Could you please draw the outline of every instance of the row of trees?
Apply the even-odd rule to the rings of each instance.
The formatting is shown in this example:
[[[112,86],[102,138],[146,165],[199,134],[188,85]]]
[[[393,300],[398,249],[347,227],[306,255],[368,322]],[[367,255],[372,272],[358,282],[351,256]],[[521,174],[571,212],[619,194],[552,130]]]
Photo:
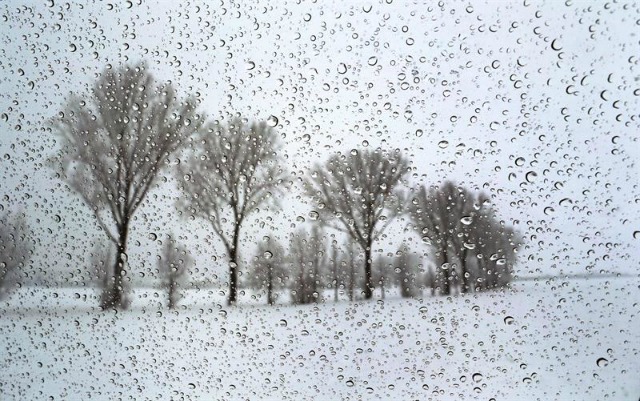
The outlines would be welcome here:
[[[289,253],[278,241],[271,238],[260,243],[252,264],[242,284],[249,288],[265,293],[268,305],[275,303],[278,292],[286,291],[290,294],[292,303],[297,304],[315,303],[332,299],[336,303],[340,298],[340,294],[346,294],[351,302],[366,293],[362,290],[366,281],[362,269],[362,254],[355,243],[349,239],[340,247],[336,239],[331,240],[316,226],[309,232],[303,229],[298,230],[289,237]],[[398,250],[397,257],[379,255],[372,264],[372,281],[380,288],[380,295],[384,300],[385,292],[393,288],[399,288],[401,297],[415,297],[420,295],[423,287],[434,285],[418,270],[423,267],[418,259],[409,254],[407,249]]]
[[[237,299],[239,262],[242,228],[249,215],[275,203],[276,196],[290,186],[274,128],[266,122],[253,122],[236,115],[227,122],[209,121],[197,111],[195,98],[179,99],[169,83],[156,84],[144,63],[105,70],[96,82],[89,101],[71,95],[64,112],[55,119],[54,130],[61,142],[61,150],[52,161],[60,175],[91,209],[99,225],[117,249],[111,268],[107,269],[107,288],[101,302],[104,308],[126,307],[124,279],[127,267],[127,238],[134,215],[163,170],[169,167],[170,155],[182,156],[183,160],[174,170],[182,196],[178,206],[184,215],[204,219],[225,246],[229,260],[228,303],[233,305]],[[398,150],[390,151],[365,149],[333,154],[324,164],[314,166],[304,184],[304,189],[312,200],[319,225],[340,231],[362,252],[363,294],[366,299],[372,298],[375,287],[372,256],[373,244],[398,215],[410,213],[414,227],[435,250],[437,268],[434,279],[443,294],[450,294],[458,271],[462,278],[462,291],[488,288],[498,283],[495,265],[509,265],[519,241],[512,230],[499,223],[486,199],[448,182],[438,187],[401,191],[410,163]],[[291,243],[292,254],[300,256],[296,262],[299,289],[295,291],[296,302],[307,302],[317,283],[317,272],[307,270],[324,262],[318,258],[328,258],[325,251],[308,253],[310,249],[319,249],[322,236],[315,229],[311,234],[297,233]],[[270,271],[275,267],[265,259],[263,268]],[[356,260],[344,263],[355,269]],[[263,251],[274,254],[276,247]]]

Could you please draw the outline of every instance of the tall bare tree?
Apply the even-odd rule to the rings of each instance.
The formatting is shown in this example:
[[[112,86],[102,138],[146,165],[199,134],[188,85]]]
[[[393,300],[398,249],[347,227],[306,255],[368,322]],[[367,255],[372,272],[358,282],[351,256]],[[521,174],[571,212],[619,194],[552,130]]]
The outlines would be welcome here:
[[[90,208],[100,226],[117,249],[109,295],[104,297],[103,308],[122,308],[123,290],[123,280],[127,266],[127,241],[131,222],[135,213],[142,203],[171,154],[179,150],[200,126],[203,119],[196,112],[196,102],[193,97],[185,101],[177,98],[171,83],[157,84],[144,63],[113,69],[107,68],[100,75],[86,100],[75,95],[71,95],[64,110],[54,120],[54,129],[63,147],[53,162],[62,170],[62,177]]]
[[[7,213],[0,217],[0,300],[7,296],[14,289],[20,278],[20,269],[25,267],[29,260],[33,252],[33,247],[32,242],[29,237],[29,230],[23,212],[19,212],[14,214]]]
[[[339,153],[334,155],[322,166],[316,166],[311,173],[311,177],[307,182],[307,190],[317,203],[321,221],[324,225],[346,232],[364,251],[364,267],[365,279],[363,291],[367,300],[373,296],[372,264],[371,255],[373,242],[380,236],[391,221],[404,210],[394,191],[408,170],[408,162],[398,150],[387,152],[380,149],[372,150],[365,149],[350,152],[346,155]]]
[[[165,240],[160,257],[158,260],[158,268],[162,276],[162,286],[167,290],[168,302],[168,308],[173,309],[176,307],[180,297],[179,291],[179,287],[183,284],[185,276],[193,262],[193,260],[185,247],[177,242],[171,234],[169,239]]]
[[[282,158],[279,152],[277,132],[265,122],[251,122],[236,116],[226,124],[214,122],[208,124],[203,131],[199,146],[194,148],[194,152],[179,169],[181,187],[185,195],[181,203],[182,207],[191,215],[198,216],[207,220],[224,245],[229,257],[229,285],[228,304],[234,304],[237,299],[240,230],[249,215],[257,211],[287,185],[286,174],[282,164]]]

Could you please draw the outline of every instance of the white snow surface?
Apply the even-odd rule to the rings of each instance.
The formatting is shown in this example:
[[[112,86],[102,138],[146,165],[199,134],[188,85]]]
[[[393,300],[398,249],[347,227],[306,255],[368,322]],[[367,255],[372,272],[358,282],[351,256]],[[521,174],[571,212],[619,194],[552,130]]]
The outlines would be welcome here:
[[[585,280],[555,280],[516,283],[510,291],[433,298],[426,293],[423,299],[402,299],[391,295],[383,300],[332,303],[330,292],[323,303],[301,306],[279,305],[270,307],[262,305],[265,296],[244,294],[239,305],[227,308],[220,290],[188,290],[177,311],[164,308],[166,294],[155,290],[134,290],[131,310],[100,312],[93,289],[22,288],[0,304],[0,400],[174,400],[302,400],[307,399],[330,400],[430,400],[637,400],[640,396],[640,278],[614,278]]]

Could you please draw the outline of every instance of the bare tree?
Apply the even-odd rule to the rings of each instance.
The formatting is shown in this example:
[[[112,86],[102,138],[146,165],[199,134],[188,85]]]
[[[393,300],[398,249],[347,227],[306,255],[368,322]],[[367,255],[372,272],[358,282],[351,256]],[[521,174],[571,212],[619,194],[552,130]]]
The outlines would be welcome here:
[[[452,288],[456,288],[461,280],[460,292],[465,292],[496,287],[499,274],[503,283],[510,280],[510,270],[513,264],[513,255],[519,241],[513,230],[505,227],[498,222],[485,194],[475,194],[463,187],[458,186],[450,181],[446,181],[439,187],[431,187],[428,192],[424,186],[419,189],[410,206],[414,227],[435,250],[436,273],[432,281],[438,283],[442,295],[450,295]],[[483,284],[476,287],[478,281]],[[510,259],[507,263],[507,254]]]
[[[389,259],[385,256],[381,254],[376,259],[374,265],[374,281],[379,285],[381,293],[381,299],[384,300],[386,295],[386,291],[391,283],[390,277],[392,277],[393,266]]]
[[[416,283],[416,279],[418,267],[418,262],[416,257],[410,253],[409,249],[404,245],[396,253],[396,257],[394,262],[395,268],[396,282],[400,290],[401,297],[406,298],[410,298],[418,295],[418,291]]]
[[[380,236],[391,221],[403,211],[401,205],[394,191],[407,171],[409,163],[398,150],[391,152],[364,149],[350,152],[346,155],[338,153],[330,158],[323,167],[316,166],[307,182],[307,190],[317,203],[322,224],[346,232],[364,251],[364,266],[365,280],[363,289],[366,299],[371,299],[373,292],[372,267],[371,255],[373,242]]]
[[[302,228],[292,235],[290,245],[291,255],[290,259],[293,266],[292,271],[294,275],[292,297],[295,304],[305,304],[315,302],[319,302],[321,298],[322,277],[322,273],[326,268],[326,242],[324,234],[316,226],[310,234]]]
[[[470,287],[467,281],[469,276],[467,263],[468,253],[468,247],[464,245],[468,241],[469,233],[468,225],[472,222],[478,200],[466,189],[457,186],[452,182],[446,181],[439,187],[432,187],[429,191],[424,187],[420,187],[417,194],[412,201],[410,207],[414,227],[427,243],[435,249],[436,269],[436,281],[441,284],[441,294],[450,295],[456,276],[454,270],[456,261],[460,264],[460,268],[463,279],[462,291],[467,291]]]
[[[287,185],[285,172],[282,167],[282,158],[278,153],[278,139],[276,131],[264,122],[250,123],[239,117],[230,120],[226,125],[215,122],[208,124],[203,133],[199,146],[194,149],[194,154],[178,169],[182,189],[185,195],[181,205],[190,215],[198,216],[207,220],[224,245],[229,257],[229,285],[228,304],[235,304],[237,297],[240,230],[249,215],[257,210],[274,197],[278,191]]]
[[[511,227],[506,226],[497,219],[492,208],[487,206],[481,212],[471,225],[470,240],[476,251],[477,270],[474,277],[478,290],[494,289],[507,286],[512,278],[512,272],[515,261],[517,250],[523,242],[521,235]]]
[[[161,273],[162,277],[162,286],[167,290],[168,300],[168,309],[175,309],[180,298],[179,288],[183,283],[186,274],[193,261],[186,248],[180,244],[170,235],[169,239],[165,240],[162,250],[162,253],[158,259],[158,269]]]
[[[29,228],[26,223],[24,213],[21,212],[13,214],[7,213],[0,218],[0,300],[5,298],[14,289],[20,278],[20,269],[24,268],[28,262],[33,252],[33,246],[29,236]]]
[[[135,213],[146,197],[161,170],[168,162],[168,157],[179,149],[201,125],[201,117],[195,113],[196,103],[194,98],[183,101],[177,98],[171,83],[157,85],[144,63],[115,69],[107,68],[100,75],[86,101],[74,95],[70,96],[64,111],[54,121],[54,127],[62,146],[60,153],[53,161],[61,167],[62,177],[90,208],[101,228],[115,245],[117,250],[109,291],[102,304],[104,308],[122,308],[123,282],[127,267],[127,241],[131,222]]]
[[[257,253],[254,258],[252,269],[248,275],[248,281],[250,286],[255,289],[262,290],[266,290],[267,296],[267,303],[271,305],[275,304],[276,298],[276,291],[284,287],[286,281],[287,273],[284,247],[274,237],[269,237],[268,240],[259,241]]]

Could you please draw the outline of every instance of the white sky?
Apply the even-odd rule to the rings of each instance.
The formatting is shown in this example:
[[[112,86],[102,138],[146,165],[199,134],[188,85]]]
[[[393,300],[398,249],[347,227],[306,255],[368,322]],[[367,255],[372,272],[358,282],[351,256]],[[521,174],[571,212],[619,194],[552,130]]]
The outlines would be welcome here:
[[[56,146],[46,121],[60,111],[65,97],[71,92],[85,93],[103,67],[146,59],[157,79],[174,81],[180,94],[198,93],[205,113],[215,119],[237,111],[254,118],[277,117],[284,144],[283,154],[296,178],[314,162],[323,162],[330,153],[365,146],[403,149],[415,168],[409,184],[436,184],[446,178],[490,192],[502,218],[515,223],[529,241],[517,269],[519,275],[611,271],[627,273],[637,272],[640,238],[633,239],[640,217],[638,122],[640,91],[638,5],[633,3],[569,2],[489,2],[485,4],[449,1],[429,7],[416,2],[275,2],[271,5],[197,2],[120,2],[80,5],[56,1],[52,7],[36,2],[26,8],[10,2],[0,5],[0,130],[1,205],[6,209],[25,208],[40,246],[33,264],[50,275],[69,278],[83,270],[85,255],[97,240],[93,218],[86,208],[63,188],[44,164]],[[155,267],[156,245],[148,233],[162,234],[167,226],[195,249],[198,268],[209,268],[205,274],[225,275],[222,247],[205,223],[178,220],[172,205],[179,195],[166,184],[138,212],[130,243],[130,258],[134,276]],[[255,227],[246,232],[249,247],[271,225],[284,240],[311,208],[293,193],[283,200],[284,210],[250,218]],[[401,221],[376,248],[392,253],[404,238]]]

